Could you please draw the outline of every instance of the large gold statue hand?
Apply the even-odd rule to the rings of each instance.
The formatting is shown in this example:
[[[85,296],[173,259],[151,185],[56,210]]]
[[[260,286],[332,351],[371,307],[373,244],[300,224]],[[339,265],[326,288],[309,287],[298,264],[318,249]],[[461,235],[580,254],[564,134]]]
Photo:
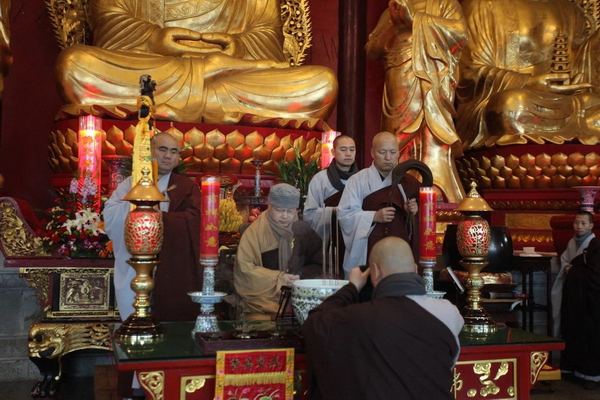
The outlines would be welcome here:
[[[242,43],[236,37],[228,33],[216,32],[211,33],[203,33],[201,36],[202,41],[219,46],[223,53],[235,57],[240,58],[244,58],[244,52]]]
[[[198,32],[185,28],[167,27],[165,28],[158,28],[153,31],[148,40],[148,48],[156,54],[167,56],[180,56],[189,53],[197,53],[198,49],[196,47],[188,45],[191,42],[203,43],[200,40],[202,35]]]
[[[414,13],[413,4],[411,0],[393,0],[389,2],[389,8],[391,17],[394,24],[404,26],[411,28],[413,24],[413,17]]]
[[[569,84],[569,74],[565,73],[549,73],[545,74],[541,74],[529,77],[524,87],[534,91],[547,92],[559,94],[565,94],[567,95],[581,92],[586,89],[589,89],[593,86],[589,83],[581,83]]]

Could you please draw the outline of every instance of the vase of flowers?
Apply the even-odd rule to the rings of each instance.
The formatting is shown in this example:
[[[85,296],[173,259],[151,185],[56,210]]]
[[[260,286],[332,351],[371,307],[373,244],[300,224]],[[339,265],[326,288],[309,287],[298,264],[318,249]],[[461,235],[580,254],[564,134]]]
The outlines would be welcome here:
[[[59,194],[55,201],[57,205],[47,210],[43,225],[44,230],[39,233],[42,238],[45,247],[54,254],[74,258],[113,258],[112,244],[105,232],[102,209],[103,201],[98,207],[98,197],[97,188],[89,176],[84,176],[83,181],[73,177],[67,193]]]

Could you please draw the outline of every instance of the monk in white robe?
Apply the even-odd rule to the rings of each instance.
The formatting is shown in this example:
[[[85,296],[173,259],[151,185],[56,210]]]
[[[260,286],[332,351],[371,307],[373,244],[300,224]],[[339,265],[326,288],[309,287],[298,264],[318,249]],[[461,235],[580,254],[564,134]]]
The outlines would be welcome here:
[[[308,222],[323,240],[325,252],[330,255],[331,265],[329,271],[332,277],[343,278],[342,266],[345,247],[337,219],[337,208],[348,179],[358,171],[355,161],[356,149],[355,141],[346,134],[336,137],[333,143],[333,153],[334,157],[329,166],[315,175],[310,181],[304,211],[303,219]]]
[[[404,225],[406,213],[415,213],[419,210],[416,200],[408,197],[413,191],[407,192],[408,185],[412,188],[419,183],[415,178],[406,176],[408,181],[402,181],[398,187],[401,196],[396,207],[390,204],[373,210],[364,209],[364,201],[371,194],[392,185],[392,176],[391,172],[398,163],[399,151],[399,141],[394,134],[387,132],[381,132],[374,137],[371,152],[373,163],[369,168],[362,170],[351,177],[348,181],[338,207],[339,220],[346,248],[343,267],[347,278],[353,268],[366,264],[370,236],[377,225],[384,226],[391,223],[394,219],[399,220],[397,224]],[[404,240],[410,241],[405,235]],[[390,201],[392,196],[388,195]]]

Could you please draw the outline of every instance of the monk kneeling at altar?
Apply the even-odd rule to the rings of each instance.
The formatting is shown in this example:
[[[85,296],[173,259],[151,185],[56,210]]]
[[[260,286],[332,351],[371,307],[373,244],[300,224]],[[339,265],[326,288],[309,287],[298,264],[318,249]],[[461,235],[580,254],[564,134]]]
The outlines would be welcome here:
[[[201,199],[199,187],[190,179],[173,171],[180,161],[181,144],[171,135],[163,132],[155,135],[152,139],[152,157],[158,164],[158,188],[169,201],[160,203],[164,228],[163,245],[158,257],[159,263],[156,273],[152,314],[160,321],[185,321],[196,320],[198,313],[197,307],[190,299],[186,292],[199,290],[202,286],[203,271],[199,262],[200,244],[200,207]],[[120,200],[128,194],[133,184],[131,176],[120,183],[106,203],[104,213],[107,234],[113,242],[115,258],[114,282],[117,300],[122,320],[127,319],[134,311],[133,304],[135,294],[129,285],[136,274],[135,270],[126,263],[131,257],[125,246],[124,234],[125,220],[131,206],[130,202]]]
[[[66,104],[62,109],[71,114],[78,114],[79,109],[95,105],[111,108],[111,112],[120,113],[117,106],[133,109],[138,93],[137,81],[141,74],[151,75],[158,88],[155,96],[156,118],[186,122],[235,123],[246,113],[267,117],[301,117],[328,118],[337,100],[337,82],[334,72],[325,67],[315,66],[290,67],[283,50],[284,38],[282,26],[280,1],[274,0],[241,0],[181,1],[90,0],[88,21],[93,33],[94,46],[74,45],[64,50],[57,59],[56,72],[60,94]]]
[[[247,320],[266,319],[273,319],[278,312],[282,286],[290,286],[298,279],[318,278],[322,272],[322,240],[307,222],[298,220],[297,210],[299,205],[300,192],[289,184],[279,184],[272,187],[268,196],[269,208],[258,217],[244,232],[240,240],[234,267],[234,285],[239,298],[241,310]]]
[[[587,16],[577,4],[585,3],[566,0],[467,0],[462,3],[470,38],[460,61],[460,82],[456,92],[459,103],[456,127],[465,148],[526,143],[530,140],[537,143],[547,141],[560,144],[577,137],[582,143],[597,144],[600,133],[599,117],[600,113],[600,71],[598,67],[598,50],[600,43],[600,33],[591,15]]]
[[[377,400],[386,399],[452,399],[453,368],[458,358],[460,347],[458,336],[464,322],[457,308],[447,300],[430,298],[426,294],[424,281],[416,272],[417,268],[410,247],[406,241],[396,237],[389,237],[380,241],[374,246],[369,259],[369,268],[363,273],[359,267],[351,271],[348,284],[326,299],[322,304],[311,311],[302,327],[302,333],[305,339],[309,369],[309,395],[311,400],[322,399],[330,400],[343,399]],[[371,301],[359,303],[359,292],[364,288],[369,274],[375,288]]]

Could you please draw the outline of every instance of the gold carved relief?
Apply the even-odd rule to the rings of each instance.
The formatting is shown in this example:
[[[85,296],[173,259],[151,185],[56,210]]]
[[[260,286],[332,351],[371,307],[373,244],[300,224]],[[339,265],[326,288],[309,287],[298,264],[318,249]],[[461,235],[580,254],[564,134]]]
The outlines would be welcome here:
[[[20,276],[27,280],[28,286],[34,289],[36,297],[41,305],[47,305],[50,301],[50,276],[55,273],[60,276],[59,292],[55,294],[59,297],[59,310],[52,310],[49,305],[45,309],[47,318],[62,318],[67,317],[90,318],[119,318],[118,310],[110,304],[110,278],[113,273],[112,269],[102,268],[35,268],[21,267]]]
[[[585,155],[579,152],[568,154],[557,152],[551,155],[544,153],[534,155],[527,153],[518,157],[513,155],[506,156],[496,155],[490,158],[484,156],[480,156],[475,152],[457,160],[457,168],[463,184],[467,186],[475,179],[480,189],[546,189],[569,188],[575,186],[590,186],[597,185],[600,175],[599,156],[595,151],[591,151]]]
[[[516,213],[507,213],[505,219],[505,223],[507,227],[517,229],[532,229],[551,230],[550,219],[554,216],[563,214],[534,214],[530,213],[526,214]]]
[[[66,324],[50,323],[33,324],[29,329],[28,346],[28,353],[29,357],[53,359],[57,358],[59,361],[59,371],[58,376],[60,379],[61,369],[60,361],[63,356],[71,352],[84,349],[95,349],[110,350],[110,336],[107,324],[97,323],[93,324],[81,323],[70,323]]]
[[[42,270],[35,268],[20,268],[20,277],[25,278],[29,287],[34,289],[36,298],[37,298],[40,304],[47,304],[49,300],[49,274],[46,269]],[[48,309],[44,310],[47,311]]]
[[[458,361],[454,369],[454,378],[452,390],[455,398],[464,396],[465,395],[469,398],[485,398],[491,395],[496,395],[509,396],[502,399],[508,400],[516,399],[515,392],[515,388],[517,380],[517,359],[508,359],[468,361]],[[477,378],[479,384],[473,387],[467,387],[473,380],[468,378],[472,372]],[[505,385],[499,384],[499,379],[509,374],[509,386]],[[464,395],[458,393],[463,391]]]
[[[312,44],[312,29],[309,10],[308,0],[284,0],[281,5],[284,37],[284,51],[288,58],[291,66],[300,66],[306,56],[305,52]]]
[[[214,379],[216,375],[203,375],[199,376],[182,376],[180,379],[181,384],[180,389],[180,400],[185,400],[188,394],[194,393],[198,390],[205,386],[208,379]]]
[[[533,384],[537,381],[539,373],[546,362],[548,360],[549,354],[547,351],[540,351],[538,352],[532,352],[530,356],[531,356],[531,364],[530,368],[531,370],[530,383]]]
[[[95,272],[92,274],[86,274],[67,272],[63,272],[60,276],[59,311],[74,310],[83,311],[88,310],[92,311],[97,310],[106,310],[109,308],[110,282],[111,271],[106,271],[102,274]]]
[[[27,226],[19,216],[17,206],[12,199],[5,198],[0,201],[0,240],[3,249],[7,257],[28,256],[47,256],[48,254],[44,249],[42,245],[41,239],[36,237],[28,230]]]
[[[145,390],[151,394],[152,400],[164,400],[164,385],[165,375],[163,371],[155,371],[151,372],[143,372],[139,373],[139,380],[141,385]]]
[[[513,242],[541,243],[553,243],[552,233],[551,231],[545,232],[539,232],[517,231],[511,231],[511,235]]]
[[[46,0],[46,6],[49,12],[50,19],[55,32],[55,35],[62,50],[75,44],[83,44],[90,40],[90,29],[86,18],[87,6],[88,0]]]
[[[231,132],[222,132],[216,129],[208,132],[203,132],[194,127],[185,133],[172,126],[167,131],[183,143],[182,159],[186,164],[187,172],[206,172],[255,175],[255,167],[251,162],[257,156],[266,161],[261,168],[262,173],[278,173],[278,163],[285,158],[292,158],[297,148],[306,161],[317,159],[320,155],[321,147],[320,141],[315,137],[308,140],[302,137],[294,139],[291,134],[279,138],[275,132],[265,137],[255,131],[246,137],[234,128]],[[68,128],[65,132],[57,131],[51,132],[49,149],[51,169],[56,173],[72,173],[78,169],[78,159],[75,153],[77,133]],[[102,148],[102,155],[116,155],[131,156],[135,130],[132,126],[124,131],[115,126],[102,133],[106,136]],[[301,129],[300,119],[295,129]]]

